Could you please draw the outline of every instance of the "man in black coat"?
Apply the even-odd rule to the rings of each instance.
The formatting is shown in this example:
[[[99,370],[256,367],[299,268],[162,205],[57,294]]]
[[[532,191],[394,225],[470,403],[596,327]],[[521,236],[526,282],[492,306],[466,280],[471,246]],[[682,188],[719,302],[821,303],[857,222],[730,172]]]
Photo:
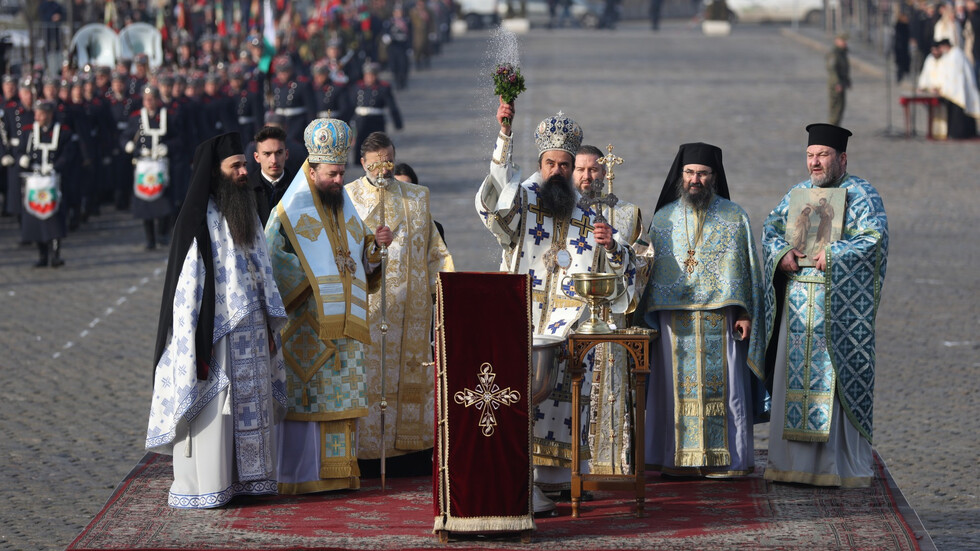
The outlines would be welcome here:
[[[286,146],[287,134],[281,127],[273,126],[264,126],[255,136],[255,150],[252,157],[258,164],[257,168],[249,171],[248,176],[249,185],[255,190],[257,213],[263,225],[268,219],[270,214],[281,199],[296,173],[287,169],[287,161],[290,156]]]

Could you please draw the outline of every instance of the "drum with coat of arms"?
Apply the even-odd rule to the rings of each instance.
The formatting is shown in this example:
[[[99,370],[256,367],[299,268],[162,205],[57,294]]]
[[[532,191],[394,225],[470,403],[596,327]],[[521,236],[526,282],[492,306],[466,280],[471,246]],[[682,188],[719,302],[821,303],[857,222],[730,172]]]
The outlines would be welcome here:
[[[165,189],[169,183],[168,159],[155,159],[146,157],[135,160],[134,190],[135,196],[145,201],[153,201],[163,196]]]
[[[23,197],[23,204],[27,213],[40,220],[46,220],[54,215],[58,210],[62,197],[60,186],[60,176],[54,173],[45,175],[38,173],[29,173],[24,175],[25,181]]]

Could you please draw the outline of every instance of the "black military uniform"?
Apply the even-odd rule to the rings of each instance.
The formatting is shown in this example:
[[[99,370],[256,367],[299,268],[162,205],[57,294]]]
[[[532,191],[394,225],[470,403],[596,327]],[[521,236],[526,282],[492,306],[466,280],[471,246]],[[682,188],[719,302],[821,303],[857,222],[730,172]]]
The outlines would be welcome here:
[[[0,161],[2,165],[6,167],[8,186],[8,193],[5,206],[7,213],[19,217],[22,212],[21,180],[20,175],[21,169],[16,160],[20,154],[21,148],[28,136],[27,129],[32,125],[34,120],[33,105],[24,105],[18,101],[5,108],[4,118],[8,139],[9,148]],[[33,79],[29,77],[20,80],[19,90],[31,90],[31,101],[33,101]]]
[[[113,73],[112,79],[113,83],[123,83],[123,90],[121,94],[115,90],[111,90],[108,102],[108,107],[113,123],[113,150],[109,153],[112,160],[111,170],[114,187],[114,200],[117,210],[124,210],[129,208],[133,180],[132,157],[120,148],[129,138],[124,135],[128,128],[131,114],[139,107],[136,99],[125,91],[129,88],[128,78],[124,73]]]
[[[47,101],[38,102],[37,109],[47,111],[50,120],[43,127],[36,121],[25,128],[24,138],[19,147],[19,165],[25,172],[25,176],[31,173],[63,175],[73,169],[76,157],[72,131],[67,125],[54,121],[54,103]],[[22,240],[37,242],[40,257],[35,266],[41,267],[49,265],[56,267],[65,264],[60,256],[61,241],[66,235],[66,205],[64,199],[47,190],[36,193],[25,189],[31,207],[24,209],[21,227]]]
[[[396,129],[402,129],[403,122],[390,85],[386,82],[377,79],[378,65],[374,62],[365,64],[365,80],[359,81],[352,91],[354,103],[354,117],[352,121],[356,131],[356,142],[354,150],[354,154],[359,156],[361,145],[368,135],[376,131],[385,132],[385,109],[389,110]],[[371,84],[367,84],[368,74],[373,75],[375,80]]]
[[[145,106],[132,114],[124,137],[131,137],[130,141],[121,143],[125,150],[133,155],[134,161],[148,157],[156,159],[168,158],[170,146],[174,146],[181,133],[178,127],[178,121],[172,120],[166,107],[158,106],[153,112]],[[147,196],[147,192],[138,187],[148,183],[137,180],[134,184],[134,194],[132,204],[132,210],[135,217],[143,220],[147,250],[156,248],[158,234],[164,243],[169,234],[170,224],[170,216],[173,211],[172,191],[169,185],[158,191],[151,191],[152,196]],[[147,96],[152,96],[159,106],[160,96],[157,88],[150,86],[144,90],[144,101]],[[153,131],[162,132],[155,142],[151,135]],[[168,179],[172,178],[168,163]],[[154,231],[154,219],[156,223],[156,231]]]
[[[205,77],[205,82],[210,91],[203,92],[198,99],[202,106],[206,129],[198,139],[200,141],[237,129],[237,119],[234,114],[234,107],[229,98],[220,92],[221,78],[212,72]]]
[[[292,63],[288,57],[280,56],[274,63],[276,76],[271,80],[271,108],[275,113],[284,117],[287,134],[297,141],[303,142],[303,132],[316,111],[313,89],[310,80],[304,76],[293,76],[293,70]]]
[[[334,118],[346,121],[350,119],[351,111],[349,104],[350,100],[346,81],[332,81],[330,70],[326,61],[320,61],[313,66],[313,78],[314,96],[316,103],[316,118]]]
[[[250,141],[261,127],[263,114],[263,102],[261,96],[244,85],[245,81],[245,70],[241,65],[236,65],[231,68],[229,94],[233,110],[233,115],[237,124],[237,129],[241,136],[243,144]]]

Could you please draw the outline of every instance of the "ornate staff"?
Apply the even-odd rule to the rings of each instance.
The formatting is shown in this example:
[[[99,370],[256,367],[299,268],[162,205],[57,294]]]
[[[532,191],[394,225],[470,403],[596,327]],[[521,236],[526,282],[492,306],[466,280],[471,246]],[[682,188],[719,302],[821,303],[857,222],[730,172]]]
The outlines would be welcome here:
[[[623,163],[623,159],[613,154],[613,144],[607,144],[607,154],[596,161],[605,167],[609,185],[608,188],[608,195],[615,197],[613,194],[613,184],[615,176],[614,171],[615,166]],[[614,221],[613,207],[617,204],[614,202],[609,205],[609,214],[610,224]]]
[[[609,185],[607,197],[613,197],[613,202],[608,203],[610,224],[614,223],[614,207],[618,200],[613,192],[614,175],[614,167],[623,163],[623,159],[613,154],[613,144],[607,144],[607,154],[596,161],[605,167]],[[616,397],[615,392],[610,392],[608,399],[609,403],[610,433],[609,437],[610,445],[610,457],[613,475],[615,472],[617,458],[615,451],[616,428],[615,421],[615,409]],[[610,345],[607,349],[607,372],[611,389],[614,385],[612,368],[615,362],[614,353]],[[606,306],[605,317],[612,318]]]
[[[386,411],[387,407],[386,392],[386,339],[388,328],[386,316],[387,305],[386,292],[386,272],[388,253],[388,246],[381,244],[381,322],[380,326],[381,336],[381,353],[380,357],[381,393],[380,402],[381,440],[380,471],[382,492],[386,490]],[[386,174],[394,168],[393,162],[383,156],[380,160],[371,164],[366,168],[371,172],[377,171],[378,175],[376,184],[380,190],[380,225],[385,227],[385,192],[388,185]]]

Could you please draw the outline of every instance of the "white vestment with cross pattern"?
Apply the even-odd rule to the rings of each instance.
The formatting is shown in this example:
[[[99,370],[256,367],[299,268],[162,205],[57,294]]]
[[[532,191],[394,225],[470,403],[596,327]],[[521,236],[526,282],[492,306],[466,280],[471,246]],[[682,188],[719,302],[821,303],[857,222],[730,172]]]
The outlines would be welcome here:
[[[543,184],[542,176],[538,171],[522,183],[520,169],[512,161],[511,137],[500,134],[497,139],[488,174],[475,197],[475,206],[484,224],[494,235],[503,249],[501,270],[513,273],[526,273],[532,275],[532,324],[535,337],[549,336],[563,340],[583,313],[585,302],[566,296],[565,291],[575,296],[572,280],[565,275],[597,271],[602,261],[606,269],[624,278],[625,291],[611,303],[612,312],[625,312],[633,300],[636,265],[634,252],[620,232],[614,232],[615,248],[608,252],[595,242],[593,234],[593,210],[584,210],[576,204],[569,221],[563,224],[542,207],[538,191]],[[556,387],[548,399],[536,408],[535,415],[533,452],[535,466],[571,467],[571,379],[562,361]],[[572,261],[566,269],[549,270],[546,254],[555,242],[555,235],[563,235],[564,248]],[[591,375],[584,377],[582,392],[583,424],[587,420]],[[583,442],[583,460],[588,458],[588,446]],[[580,196],[575,190],[576,203]]]

